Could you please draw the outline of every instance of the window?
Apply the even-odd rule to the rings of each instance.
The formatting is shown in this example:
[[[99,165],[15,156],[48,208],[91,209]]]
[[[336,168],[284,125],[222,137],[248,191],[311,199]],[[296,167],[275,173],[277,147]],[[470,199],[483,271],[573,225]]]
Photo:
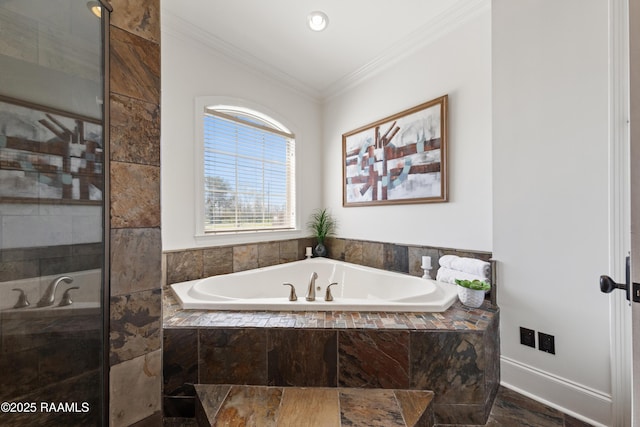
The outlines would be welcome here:
[[[211,233],[265,230],[282,230],[295,228],[295,139],[293,134],[276,121],[258,112],[238,107],[219,106],[213,107],[209,106],[204,109],[203,131],[204,147],[203,165],[204,177],[203,193],[204,201],[204,233]]]

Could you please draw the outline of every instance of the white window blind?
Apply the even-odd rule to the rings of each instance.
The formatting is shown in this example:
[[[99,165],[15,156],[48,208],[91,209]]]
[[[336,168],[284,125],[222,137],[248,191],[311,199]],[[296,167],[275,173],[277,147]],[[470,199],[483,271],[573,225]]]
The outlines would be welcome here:
[[[295,229],[295,136],[285,129],[278,128],[261,116],[251,114],[246,111],[222,110],[206,108],[204,115],[204,232],[218,232],[265,230]]]

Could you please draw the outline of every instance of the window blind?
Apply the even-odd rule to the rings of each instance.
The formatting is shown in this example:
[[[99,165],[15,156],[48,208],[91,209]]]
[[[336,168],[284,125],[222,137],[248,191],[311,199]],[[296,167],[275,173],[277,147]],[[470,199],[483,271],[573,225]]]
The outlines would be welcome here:
[[[257,116],[252,116],[242,112],[212,110],[208,108],[205,112],[204,121],[204,184],[205,232],[220,232],[287,229],[295,228],[295,139],[293,134],[277,128]]]

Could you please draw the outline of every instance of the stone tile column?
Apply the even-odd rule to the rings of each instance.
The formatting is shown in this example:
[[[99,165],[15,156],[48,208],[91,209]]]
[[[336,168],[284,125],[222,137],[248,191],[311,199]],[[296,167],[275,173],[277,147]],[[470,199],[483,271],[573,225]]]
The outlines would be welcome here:
[[[160,205],[160,0],[110,0],[113,7],[110,34],[110,92],[109,96],[111,143],[110,161],[110,203],[109,210],[111,227],[110,242],[111,269],[110,328],[110,364],[109,422],[111,426],[160,425],[162,420],[161,407],[162,370],[161,365],[161,258]]]

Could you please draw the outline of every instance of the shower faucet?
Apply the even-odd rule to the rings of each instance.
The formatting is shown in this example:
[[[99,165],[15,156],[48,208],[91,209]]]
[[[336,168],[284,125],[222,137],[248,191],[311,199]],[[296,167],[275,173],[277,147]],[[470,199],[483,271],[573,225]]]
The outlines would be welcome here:
[[[55,293],[56,289],[60,282],[73,283],[73,278],[66,276],[61,276],[51,282],[47,289],[37,304],[37,307],[45,307],[53,305],[55,300]]]

